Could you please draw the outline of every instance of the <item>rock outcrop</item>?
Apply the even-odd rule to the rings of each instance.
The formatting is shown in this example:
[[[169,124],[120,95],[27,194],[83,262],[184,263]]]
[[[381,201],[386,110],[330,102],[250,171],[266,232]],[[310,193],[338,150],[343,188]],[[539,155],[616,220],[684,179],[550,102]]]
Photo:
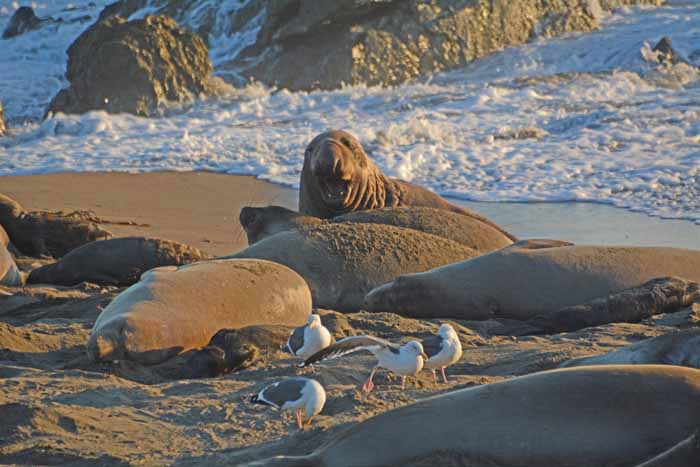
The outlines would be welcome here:
[[[590,31],[598,27],[600,17],[607,11],[620,6],[635,4],[661,4],[662,0],[554,0],[548,1],[510,0],[265,0],[244,3],[237,9],[213,5],[206,1],[152,0],[147,5],[173,17],[202,36],[214,39],[219,46],[236,33],[240,48],[217,56],[216,67],[243,82],[251,78],[267,84],[292,89],[337,88],[343,84],[394,85],[421,75],[461,67],[473,60],[503,48],[521,44],[539,36],[552,36],[574,31]],[[124,0],[104,11],[105,15],[134,13],[145,0]]]
[[[34,11],[31,7],[24,6],[20,7],[14,12],[2,34],[2,39],[8,39],[22,34],[29,31],[39,28],[41,24],[44,20],[42,20],[35,15]]]
[[[49,105],[48,112],[80,113],[92,110],[105,110],[112,113],[126,112],[143,116],[154,116],[161,105],[168,103],[181,103],[208,92],[212,67],[205,42],[197,35],[177,25],[175,21],[165,16],[157,15],[138,20],[130,21],[118,16],[113,16],[97,22],[80,35],[68,50],[67,78],[70,82],[70,87],[59,92]]]

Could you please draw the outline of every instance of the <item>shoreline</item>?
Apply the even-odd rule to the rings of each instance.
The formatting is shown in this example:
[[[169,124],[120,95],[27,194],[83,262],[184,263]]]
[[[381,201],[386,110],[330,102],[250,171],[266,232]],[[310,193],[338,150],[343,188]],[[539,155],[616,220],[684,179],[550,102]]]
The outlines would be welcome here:
[[[109,221],[136,225],[108,224],[103,225],[116,236],[143,236],[160,237],[188,244],[213,255],[231,254],[247,246],[245,235],[238,222],[238,213],[243,206],[276,204],[297,210],[298,190],[250,175],[229,174],[207,171],[156,171],[135,173],[125,172],[65,172],[35,175],[1,176],[0,192],[14,198],[28,210],[64,211],[87,210]],[[520,238],[554,238],[579,243],[616,245],[669,246],[700,249],[700,226],[688,220],[664,219],[602,203],[587,202],[480,202],[447,197],[452,203],[476,210]]]

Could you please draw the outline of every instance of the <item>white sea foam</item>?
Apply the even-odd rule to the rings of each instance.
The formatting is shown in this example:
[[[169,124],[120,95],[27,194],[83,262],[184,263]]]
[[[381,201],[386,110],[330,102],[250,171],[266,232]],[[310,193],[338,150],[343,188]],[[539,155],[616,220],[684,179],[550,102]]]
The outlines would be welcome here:
[[[700,63],[700,5],[675,2],[680,4],[654,9],[626,9],[604,20],[604,29],[594,33],[538,41],[476,61],[468,67],[390,89],[356,86],[330,92],[292,93],[250,84],[223,101],[205,100],[188,109],[157,120],[95,112],[80,116],[56,115],[43,122],[16,126],[22,119],[40,119],[50,98],[64,83],[65,49],[88,23],[37,31],[0,43],[0,95],[13,128],[13,136],[0,141],[0,175],[25,174],[75,170],[113,170],[136,171],[205,169],[223,172],[253,174],[272,181],[297,186],[305,146],[315,134],[329,128],[346,128],[357,135],[380,167],[389,174],[429,186],[440,193],[473,200],[550,201],[577,200],[596,201],[664,217],[690,219],[700,224],[700,92],[698,68],[681,63],[669,69],[655,65],[650,47],[664,35],[670,36],[678,53],[693,63]],[[217,36],[211,57],[231,57],[249,37]],[[8,2],[0,2],[0,28],[13,10]],[[81,7],[80,14],[96,15],[104,2],[94,7]],[[36,13],[43,17],[53,11],[39,7]]]

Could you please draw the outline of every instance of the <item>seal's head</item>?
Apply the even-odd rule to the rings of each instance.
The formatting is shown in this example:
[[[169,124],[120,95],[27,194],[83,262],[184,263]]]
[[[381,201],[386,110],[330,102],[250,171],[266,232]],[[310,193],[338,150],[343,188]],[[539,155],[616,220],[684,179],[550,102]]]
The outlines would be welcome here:
[[[291,228],[293,219],[300,215],[296,212],[280,206],[268,206],[266,207],[243,207],[240,212],[239,219],[242,226],[246,233],[249,245],[256,243],[266,237]]]
[[[313,204],[320,204],[324,209],[307,213],[323,217],[329,217],[349,211],[365,197],[367,184],[378,171],[368,157],[358,140],[348,132],[337,130],[333,130],[318,135],[309,144],[306,149],[300,190],[308,191],[310,196],[313,200]],[[305,212],[301,205],[300,209]]]
[[[314,224],[313,219],[301,215],[297,212],[280,206],[268,206],[264,207],[242,207],[239,218],[242,227],[246,233],[249,246],[269,236],[284,231],[292,229],[298,225]]]

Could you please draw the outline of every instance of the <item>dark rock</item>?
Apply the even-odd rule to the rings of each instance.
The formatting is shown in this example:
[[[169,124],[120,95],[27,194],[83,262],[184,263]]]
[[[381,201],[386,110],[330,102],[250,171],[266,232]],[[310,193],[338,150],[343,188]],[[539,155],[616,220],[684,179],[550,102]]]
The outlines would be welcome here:
[[[337,88],[343,84],[394,85],[419,76],[463,66],[475,59],[506,47],[522,44],[537,36],[552,36],[573,31],[590,31],[598,27],[597,12],[583,2],[565,0],[546,2],[499,0],[488,2],[441,0],[378,1],[356,0],[328,1],[289,0],[267,2],[267,16],[255,42],[230,63],[221,65],[225,69],[231,69],[248,79],[253,78],[268,84],[292,89]],[[608,2],[617,6],[620,2]]]
[[[159,15],[127,22],[123,17],[112,16],[89,27],[68,49],[68,61],[66,77],[70,82],[70,87],[59,92],[49,106],[48,112],[82,113],[92,110],[104,110],[115,113],[126,112],[143,116],[153,116],[161,104],[186,102],[209,91],[211,66],[206,45],[199,36],[179,27],[171,18]]]
[[[31,7],[23,6],[16,10],[10,19],[2,35],[2,39],[8,39],[38,28],[44,20],[42,20],[35,15],[34,11]]]
[[[214,2],[175,0],[151,0],[147,4],[204,37],[222,38],[237,33],[245,36],[256,35],[254,42],[230,58],[224,58],[216,66],[241,85],[250,79],[294,90],[319,88],[330,89],[346,84],[394,85],[418,76],[463,66],[474,59],[504,48],[524,43],[538,36],[551,36],[573,31],[589,31],[597,28],[599,18],[604,11],[627,5],[646,4],[659,5],[663,0],[596,0],[584,2],[576,0],[531,1],[527,0],[494,0],[489,2],[472,0],[264,0],[249,2],[237,9]],[[122,0],[104,9],[103,16],[134,13],[146,0]]]
[[[672,45],[672,41],[669,37],[665,36],[654,46],[655,47],[651,50],[658,53],[657,59],[660,63],[665,64],[675,64],[683,61],[679,54],[674,50]]]

